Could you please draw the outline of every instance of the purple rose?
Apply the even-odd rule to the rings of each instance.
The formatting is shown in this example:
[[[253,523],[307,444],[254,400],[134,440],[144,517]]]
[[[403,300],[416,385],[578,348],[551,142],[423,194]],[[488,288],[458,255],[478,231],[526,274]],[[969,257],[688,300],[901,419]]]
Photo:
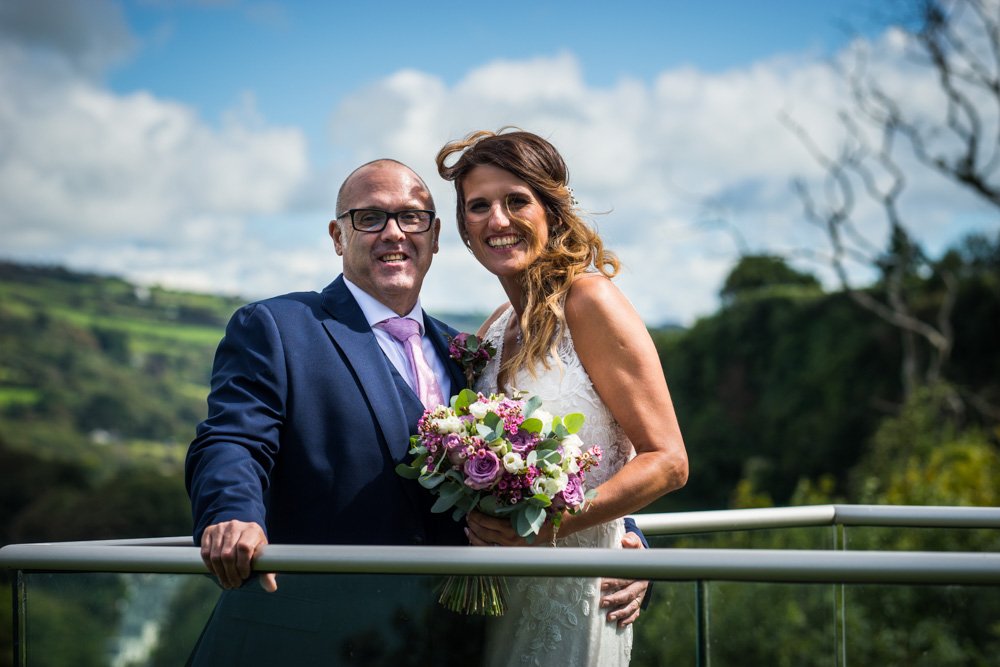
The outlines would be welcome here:
[[[580,477],[576,475],[569,475],[567,484],[561,493],[562,498],[566,506],[574,509],[580,506],[584,500],[584,495]]]
[[[499,476],[502,469],[500,460],[491,450],[483,449],[469,456],[465,463],[464,472],[466,477],[465,484],[472,489],[480,490],[488,488],[494,483]]]
[[[531,433],[520,428],[516,433],[508,438],[513,450],[518,453],[524,455],[538,443],[539,439],[537,434]]]

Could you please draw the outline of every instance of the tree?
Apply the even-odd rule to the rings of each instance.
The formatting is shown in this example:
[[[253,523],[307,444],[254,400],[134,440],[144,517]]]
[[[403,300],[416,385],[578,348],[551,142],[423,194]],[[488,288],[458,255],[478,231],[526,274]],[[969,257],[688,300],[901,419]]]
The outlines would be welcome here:
[[[784,286],[794,286],[808,288],[818,292],[820,286],[819,281],[811,274],[800,272],[790,267],[782,257],[773,255],[757,254],[755,255],[744,255],[728,275],[720,292],[720,296],[724,304],[731,304],[742,295],[758,293],[769,288]]]
[[[912,60],[934,76],[940,93],[938,109],[916,108],[910,100],[886,90],[868,66],[867,55],[860,49],[842,73],[852,93],[849,106],[838,113],[847,138],[835,156],[821,150],[808,131],[786,115],[784,120],[826,172],[821,196],[801,178],[794,183],[808,220],[823,228],[831,244],[830,263],[840,283],[855,302],[898,329],[902,338],[901,378],[905,397],[919,386],[938,382],[954,348],[953,311],[957,288],[956,277],[945,263],[934,263],[925,254],[898,206],[909,180],[900,143],[908,144],[916,161],[976,195],[992,207],[1000,208],[1000,4],[997,0],[916,0],[895,18],[897,35],[905,41]],[[859,228],[856,209],[860,192],[881,208],[890,232],[880,244]],[[874,289],[859,289],[851,283],[849,264],[854,261],[875,270],[881,279]],[[929,277],[938,290],[933,309],[921,292],[916,276]]]

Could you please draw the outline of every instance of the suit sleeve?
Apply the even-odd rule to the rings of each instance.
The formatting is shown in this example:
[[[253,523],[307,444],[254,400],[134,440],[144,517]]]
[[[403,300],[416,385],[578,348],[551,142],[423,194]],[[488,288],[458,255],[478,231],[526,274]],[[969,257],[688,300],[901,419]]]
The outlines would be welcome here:
[[[234,519],[258,524],[266,530],[266,521],[264,497],[279,449],[280,437],[285,415],[287,384],[285,355],[278,328],[270,311],[262,304],[252,304],[237,311],[230,321],[216,354],[208,403],[208,417],[199,426],[189,449],[185,466],[185,481],[192,504],[195,543],[200,544],[202,532],[209,525]]]
[[[630,517],[624,517],[625,532],[635,533],[642,543],[644,548],[649,548],[649,545],[644,534],[642,532],[637,526],[634,520]]]
[[[631,517],[624,517],[625,531],[633,533],[637,535],[642,543],[644,548],[650,548],[645,536]],[[653,589],[653,582],[649,582],[645,595],[640,605],[642,609],[646,609],[650,602]]]

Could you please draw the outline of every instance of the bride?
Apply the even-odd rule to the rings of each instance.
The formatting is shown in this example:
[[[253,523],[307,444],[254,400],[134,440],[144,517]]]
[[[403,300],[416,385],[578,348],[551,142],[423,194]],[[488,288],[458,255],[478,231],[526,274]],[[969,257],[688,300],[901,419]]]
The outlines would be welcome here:
[[[599,492],[584,513],[563,516],[557,535],[547,521],[534,545],[619,548],[624,529],[622,517],[683,486],[688,474],[687,456],[659,359],[647,329],[630,303],[610,280],[620,268],[616,257],[604,249],[601,239],[577,214],[565,163],[551,143],[530,132],[503,130],[497,133],[481,131],[444,146],[436,157],[440,175],[456,185],[458,232],[479,262],[497,277],[509,300],[485,322],[479,333],[494,344],[497,350],[475,388],[486,392],[521,390],[539,396],[549,414],[584,413],[586,419],[579,435],[587,445],[599,444],[605,453],[600,465],[587,473],[586,486]],[[490,622],[486,652],[486,665],[628,665],[632,640],[631,627],[608,622],[599,607],[599,579],[526,578],[512,581],[508,614]],[[527,545],[506,520],[474,512],[467,517],[472,545]]]

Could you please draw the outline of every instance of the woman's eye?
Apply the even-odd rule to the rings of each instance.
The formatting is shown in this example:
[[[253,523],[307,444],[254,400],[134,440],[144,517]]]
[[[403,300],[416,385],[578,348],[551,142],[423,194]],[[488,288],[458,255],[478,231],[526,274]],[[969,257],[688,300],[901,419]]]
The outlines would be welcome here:
[[[507,198],[507,204],[510,209],[519,209],[524,207],[531,203],[528,198],[521,196],[512,196]]]
[[[473,202],[467,205],[467,210],[472,213],[484,213],[489,210],[489,206],[485,202],[477,201],[478,202]]]

